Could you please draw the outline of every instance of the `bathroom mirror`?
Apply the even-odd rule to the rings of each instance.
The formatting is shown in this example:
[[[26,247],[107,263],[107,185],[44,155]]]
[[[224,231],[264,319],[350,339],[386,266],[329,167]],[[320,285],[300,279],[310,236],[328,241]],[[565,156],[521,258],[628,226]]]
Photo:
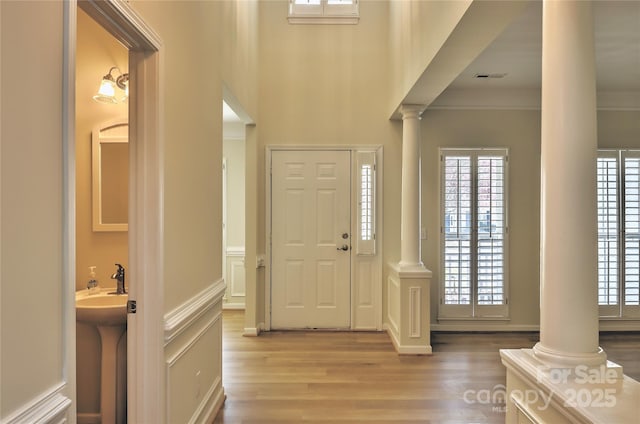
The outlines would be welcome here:
[[[128,124],[124,119],[116,122],[107,123],[94,128],[92,135],[92,175],[93,231],[128,231],[128,192],[129,170]]]

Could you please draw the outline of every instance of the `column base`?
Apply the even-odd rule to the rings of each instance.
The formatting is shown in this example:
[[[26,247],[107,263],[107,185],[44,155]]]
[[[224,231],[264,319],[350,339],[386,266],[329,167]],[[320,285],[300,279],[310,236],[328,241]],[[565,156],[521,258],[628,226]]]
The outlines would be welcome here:
[[[594,353],[579,354],[563,352],[547,348],[539,342],[533,347],[533,352],[537,358],[546,363],[550,364],[554,364],[562,366],[573,366],[584,365],[592,367],[601,365],[607,363],[606,354],[602,348],[598,348],[598,351]]]
[[[583,364],[570,366],[560,366],[543,361],[530,349],[502,349],[500,354],[507,371],[507,380],[506,391],[501,399],[506,405],[506,423],[552,423],[556,424],[571,423],[613,423],[634,422],[637,418],[637,403],[640,396],[640,383],[622,374],[622,367],[610,361],[598,366],[591,366]],[[500,386],[500,391],[504,390],[504,386]]]
[[[389,264],[389,273],[387,286],[388,300],[387,310],[388,314],[385,327],[398,353],[402,354],[423,355],[432,353],[430,342],[430,282],[432,273],[421,264],[404,265],[400,264]]]

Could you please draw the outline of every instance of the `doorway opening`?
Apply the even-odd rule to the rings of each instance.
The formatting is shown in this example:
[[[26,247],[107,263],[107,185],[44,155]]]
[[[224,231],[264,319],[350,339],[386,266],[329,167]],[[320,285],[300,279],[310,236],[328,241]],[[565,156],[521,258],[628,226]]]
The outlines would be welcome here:
[[[81,295],[87,291],[91,296],[115,292],[116,280],[111,278],[116,271],[116,263],[123,267],[125,276],[129,269],[128,206],[129,157],[128,152],[128,128],[129,104],[125,90],[110,84],[112,98],[99,97],[97,93],[106,75],[116,78],[129,74],[129,51],[112,35],[81,9],[77,9],[77,18],[75,122],[76,206],[76,273],[75,289]],[[126,325],[111,325],[117,333],[104,338],[105,326],[79,319],[76,329],[76,374],[77,396],[76,402],[77,422],[83,424],[96,422],[109,423],[125,423],[127,410],[126,392],[127,354]]]
[[[245,209],[246,141],[245,124],[235,111],[223,100],[223,162],[222,166],[223,178],[223,217],[222,228],[223,250],[222,267],[223,277],[227,286],[223,300],[223,309],[245,309],[246,289],[245,256]]]
[[[382,189],[382,148],[378,146],[308,146],[269,146],[266,151],[267,167],[266,219],[267,261],[265,292],[265,330],[319,328],[357,330],[382,330]]]
[[[163,344],[161,319],[163,311],[161,199],[161,144],[159,75],[161,42],[159,38],[127,3],[108,1],[100,2],[70,1],[64,3],[65,26],[64,75],[64,169],[66,216],[65,221],[65,266],[70,277],[65,305],[68,311],[65,331],[67,366],[70,370],[69,386],[76,395],[74,409],[70,416],[76,421],[77,394],[75,373],[77,360],[76,353],[76,305],[74,301],[78,281],[85,281],[88,276],[86,271],[76,273],[76,167],[76,128],[83,124],[76,115],[76,86],[82,83],[82,74],[76,72],[77,47],[79,43],[78,16],[81,10],[125,47],[130,85],[128,101],[129,190],[128,197],[128,245],[126,281],[135,283],[128,286],[130,302],[145,304],[136,315],[127,314],[127,372],[126,419],[130,422],[164,422],[164,410],[156,406],[162,402],[164,390],[163,376],[154,371],[163,367]],[[91,76],[94,86],[112,69],[108,68],[100,71],[97,77]]]

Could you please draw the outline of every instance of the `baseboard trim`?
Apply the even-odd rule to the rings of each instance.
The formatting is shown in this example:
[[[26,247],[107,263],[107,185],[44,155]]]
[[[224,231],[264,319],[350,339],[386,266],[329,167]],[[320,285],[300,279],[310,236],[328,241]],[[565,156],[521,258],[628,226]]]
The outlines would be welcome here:
[[[189,423],[190,424],[204,424],[213,422],[214,419],[222,405],[225,399],[225,394],[222,386],[220,377],[218,377],[208,391],[203,400],[198,407]]]
[[[61,393],[66,389],[66,383],[63,382],[37,397],[1,422],[4,424],[21,424],[26,423],[49,424],[63,424],[67,422],[67,411],[73,402]]]
[[[218,303],[222,301],[226,286],[223,279],[219,279],[208,287],[171,311],[164,316],[164,337],[165,345],[169,343],[176,337],[204,314],[211,309]]]
[[[516,325],[493,323],[485,321],[480,321],[476,323],[456,323],[436,324],[432,324],[430,328],[432,332],[436,332],[440,331],[444,332],[448,331],[455,332],[472,332],[476,331],[483,332],[539,332],[539,325]]]
[[[640,331],[640,322],[636,320],[602,320],[601,318],[599,325],[599,330],[601,331],[623,332],[628,331]]]
[[[412,346],[402,345],[398,339],[396,335],[386,323],[383,327],[386,331],[390,338],[394,347],[398,354],[415,355],[432,355],[432,348],[430,345],[426,346]]]
[[[260,333],[261,332],[260,328],[251,328],[245,327],[242,335],[246,337],[257,337]]]
[[[540,325],[525,325],[495,324],[485,321],[480,321],[476,323],[460,323],[432,324],[430,328],[432,332],[522,332],[540,332]],[[640,324],[638,321],[606,320],[601,319],[599,325],[599,331],[623,332],[628,331],[640,331]]]
[[[223,309],[226,310],[245,310],[245,304],[239,303],[223,303]]]

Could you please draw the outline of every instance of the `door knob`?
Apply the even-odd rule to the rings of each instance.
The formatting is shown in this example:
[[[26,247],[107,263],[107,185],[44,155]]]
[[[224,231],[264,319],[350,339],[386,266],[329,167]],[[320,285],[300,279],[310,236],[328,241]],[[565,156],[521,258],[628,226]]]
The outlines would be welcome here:
[[[338,247],[337,250],[340,250],[345,251],[349,250],[349,246],[347,244],[343,244],[345,245],[342,245],[342,247]]]

